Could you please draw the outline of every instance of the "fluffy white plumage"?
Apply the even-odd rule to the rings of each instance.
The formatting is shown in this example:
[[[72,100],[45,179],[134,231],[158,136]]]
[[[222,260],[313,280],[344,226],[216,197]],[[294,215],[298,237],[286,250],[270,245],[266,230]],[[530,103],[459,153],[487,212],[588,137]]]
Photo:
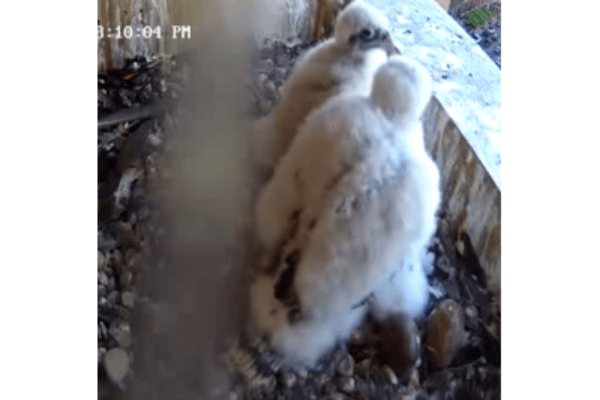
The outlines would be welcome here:
[[[254,333],[269,337],[271,346],[275,349],[284,357],[283,361],[285,365],[293,367],[298,366],[314,366],[316,362],[325,352],[333,347],[338,341],[346,338],[349,332],[356,328],[365,316],[366,311],[365,307],[336,315],[326,319],[303,319],[293,324],[290,323],[288,318],[289,310],[282,302],[275,298],[273,288],[276,280],[269,276],[259,276],[252,287],[251,298],[251,311],[254,323]]]
[[[392,274],[390,278],[384,281],[382,285],[378,287],[370,301],[370,305],[371,311],[374,317],[379,320],[384,320],[391,315],[397,315],[401,314],[413,318],[419,317],[428,303],[429,297],[428,284],[425,272],[423,268],[421,255],[412,257],[406,257],[400,264],[400,269]]]
[[[373,312],[377,317],[397,312],[415,316],[419,314],[427,300],[427,283],[420,261],[420,255],[435,230],[435,215],[440,199],[438,169],[425,150],[420,117],[432,94],[431,79],[423,67],[405,57],[393,57],[376,72],[370,97],[346,93],[332,99],[308,117],[288,151],[283,157],[257,202],[257,232],[268,254],[274,254],[284,246],[284,256],[292,250],[300,251],[295,263],[291,290],[297,298],[302,319],[294,324],[284,318],[274,321],[274,315],[263,310],[265,304],[283,306],[265,280],[255,286],[253,299],[255,323],[263,333],[270,336],[274,347],[288,359],[311,363],[338,339],[346,336],[362,317],[362,312],[352,308],[374,292]]]
[[[263,163],[273,167],[287,151],[295,136],[299,127],[310,113],[332,97],[343,92],[353,91],[366,96],[370,91],[374,73],[388,59],[388,55],[395,50],[388,31],[388,21],[372,6],[362,1],[357,0],[343,10],[336,21],[334,36],[310,50],[298,60],[293,70],[291,79],[283,87],[281,100],[275,109],[273,114],[266,117],[256,126],[258,138],[261,142]],[[263,149],[266,145],[268,152]]]

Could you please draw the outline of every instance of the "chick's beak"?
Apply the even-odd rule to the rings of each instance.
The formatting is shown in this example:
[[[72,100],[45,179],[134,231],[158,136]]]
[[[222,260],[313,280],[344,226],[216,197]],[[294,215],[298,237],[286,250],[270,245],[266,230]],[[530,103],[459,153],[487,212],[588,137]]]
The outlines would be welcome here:
[[[391,40],[391,35],[387,34],[386,33],[383,39],[383,48],[386,52],[389,58],[390,57],[394,55],[399,55],[401,54],[399,50],[394,44],[392,38]]]

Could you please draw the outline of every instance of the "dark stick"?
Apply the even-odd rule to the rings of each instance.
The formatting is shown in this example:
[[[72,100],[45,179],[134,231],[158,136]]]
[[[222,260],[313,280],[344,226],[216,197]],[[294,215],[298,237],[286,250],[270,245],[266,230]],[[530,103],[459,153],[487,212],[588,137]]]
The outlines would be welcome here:
[[[104,128],[121,123],[122,122],[136,120],[158,115],[160,108],[161,102],[155,102],[145,106],[139,106],[117,111],[103,118],[98,121],[98,129]]]

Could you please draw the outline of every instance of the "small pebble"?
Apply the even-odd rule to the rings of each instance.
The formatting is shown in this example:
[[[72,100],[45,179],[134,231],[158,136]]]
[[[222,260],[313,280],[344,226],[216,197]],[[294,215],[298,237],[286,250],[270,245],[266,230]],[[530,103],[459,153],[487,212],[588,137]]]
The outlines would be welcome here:
[[[444,289],[440,282],[436,280],[434,283],[429,285],[429,292],[438,300],[444,297],[445,293]]]
[[[119,297],[119,293],[115,290],[114,289],[107,297],[108,304],[115,305],[118,303]]]
[[[100,364],[102,360],[102,358],[107,351],[105,348],[101,347],[99,347],[98,350],[98,364]]]
[[[436,371],[443,370],[451,363],[453,358],[466,341],[466,333],[464,329],[465,324],[464,313],[461,307],[453,299],[446,299],[439,304],[430,315],[428,322],[427,343],[427,358],[429,369]]]
[[[98,275],[98,283],[99,283],[104,286],[107,286],[109,282],[109,280],[107,274],[103,272],[100,272]]]
[[[282,67],[279,67],[275,69],[275,80],[281,82],[285,80],[288,73],[287,69]]]
[[[121,273],[120,278],[119,277],[121,287],[126,289],[130,287],[131,285],[133,276],[132,272],[128,271],[123,271],[125,272]]]
[[[465,246],[462,240],[457,240],[456,244],[455,242],[455,247],[459,255],[464,256],[465,252]]]
[[[358,376],[366,380],[369,380],[370,376],[370,374],[371,360],[367,358],[361,361],[357,364],[355,369]]]
[[[100,321],[99,324],[100,331],[102,336],[102,338],[106,338],[108,335],[108,331],[106,326],[103,321]]]
[[[127,374],[129,370],[129,358],[125,350],[118,348],[113,348],[106,353],[103,358],[103,364],[108,377],[113,383],[117,384],[121,383]]]
[[[418,387],[419,385],[420,380],[419,377],[419,373],[417,369],[412,369],[410,373],[409,374],[409,381],[408,386],[414,388]]]
[[[428,400],[444,400],[444,396],[442,392],[438,390],[430,394],[430,395],[428,398]]]
[[[296,374],[297,374],[299,378],[304,380],[308,378],[308,370],[305,368],[300,368],[296,370]]]
[[[153,134],[149,134],[148,137],[148,142],[149,142],[151,146],[156,147],[156,148],[159,147],[162,142],[162,141],[157,135]]]
[[[98,251],[98,271],[100,271],[104,269],[106,262],[106,258],[101,251]]]
[[[479,375],[481,379],[481,380],[485,380],[487,376],[487,373],[485,367],[484,368],[483,366],[478,368]]]
[[[135,298],[135,293],[128,291],[124,291],[121,296],[121,301],[124,307],[132,308],[134,306]]]
[[[451,276],[443,282],[443,284],[445,291],[449,297],[456,300],[457,299],[461,299],[461,290],[457,281],[457,279],[455,276]]]
[[[343,353],[338,356],[338,361],[336,367],[337,373],[343,376],[352,376],[354,372],[354,361],[352,357],[349,353]]]
[[[141,262],[141,258],[140,254],[136,252],[135,253],[131,252],[133,253],[128,253],[127,260],[127,265],[130,270],[134,271],[139,269]]]
[[[348,376],[341,376],[337,378],[336,379],[336,384],[339,389],[343,392],[349,393],[353,391],[355,387],[355,381],[352,377]]]
[[[475,375],[475,371],[473,366],[468,366],[467,369],[466,376],[466,380],[469,381],[473,379]]]
[[[107,292],[106,287],[100,284],[98,284],[98,297],[99,299],[105,297],[106,297]]]
[[[437,262],[437,266],[444,272],[451,275],[453,268],[450,261],[450,260],[446,255],[441,255],[443,256],[440,256]]]
[[[333,394],[337,392],[338,391],[338,387],[331,381],[329,381],[325,383],[322,389],[322,393],[325,394]]]
[[[315,375],[314,379],[317,386],[321,387],[322,386],[330,380],[330,377],[325,373],[319,373]]]
[[[465,310],[466,322],[466,326],[469,330],[473,331],[477,329],[478,325],[478,323],[479,315],[476,307],[472,305],[469,305]]]
[[[270,112],[273,107],[273,103],[269,100],[260,100],[259,103],[259,108],[260,112],[266,114]]]
[[[118,343],[120,347],[124,348],[128,348],[131,344],[131,336],[130,327],[127,322],[120,322],[117,328],[112,329],[111,334]]]
[[[359,330],[354,330],[351,334],[350,340],[351,344],[358,346],[363,345],[365,342],[365,336],[363,332]]]
[[[144,205],[140,210],[139,213],[139,220],[142,221],[147,220],[150,214],[150,209],[148,206]]]
[[[430,397],[426,394],[428,393],[421,391],[419,391],[414,395],[413,400],[430,400]]]
[[[398,384],[398,379],[396,375],[392,369],[389,366],[385,365],[382,369],[382,371],[386,377],[389,382],[394,386]]]
[[[290,388],[295,384],[297,379],[295,374],[292,372],[283,372],[282,375],[282,381],[284,385],[286,388]]]
[[[323,400],[345,400],[346,398],[346,396],[340,393],[334,393],[330,394],[326,395],[328,396],[322,397]]]
[[[264,85],[264,89],[267,95],[271,100],[275,100],[277,96],[277,90],[276,86],[274,82],[269,80]]]
[[[270,71],[274,68],[274,64],[272,60],[270,59],[265,59],[261,61],[259,68],[265,71]]]
[[[126,348],[130,347],[131,343],[131,336],[130,332],[122,330],[117,330],[113,336],[115,340],[116,340],[120,347],[125,348]]]
[[[119,229],[121,232],[122,233],[127,233],[131,232],[133,228],[131,224],[128,222],[119,221],[118,224]],[[115,254],[120,254],[120,252],[116,251]]]
[[[396,316],[390,318],[383,322],[381,332],[381,340],[378,357],[382,364],[386,364],[395,371],[399,371],[405,373],[409,368],[413,367],[418,358],[420,351],[419,329],[413,319],[406,317]]]
[[[122,320],[130,320],[131,312],[129,308],[121,306],[117,306],[119,317]]]
[[[117,269],[121,268],[123,261],[123,257],[121,251],[117,249],[112,249],[109,256],[111,266]]]
[[[449,380],[448,386],[451,391],[456,390],[456,387],[457,389],[459,383],[458,380]]]
[[[116,281],[114,277],[115,276],[111,276],[108,281],[108,285],[107,286],[109,291],[112,291],[116,289]]]

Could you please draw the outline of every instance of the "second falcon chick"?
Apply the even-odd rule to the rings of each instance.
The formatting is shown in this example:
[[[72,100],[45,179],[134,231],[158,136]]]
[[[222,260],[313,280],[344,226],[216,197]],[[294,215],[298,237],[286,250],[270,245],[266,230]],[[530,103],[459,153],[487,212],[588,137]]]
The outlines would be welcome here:
[[[377,9],[361,0],[356,0],[342,11],[337,18],[333,37],[326,40],[310,50],[299,59],[293,69],[291,79],[283,85],[281,99],[274,112],[261,120],[256,126],[258,140],[267,141],[269,150],[262,163],[273,168],[287,151],[297,132],[298,128],[310,113],[332,97],[341,93],[353,91],[366,96],[370,90],[375,71],[388,60],[388,55],[394,53],[395,49],[388,30],[390,25],[387,20]]]
[[[257,232],[267,251],[284,248],[284,254],[295,252],[294,270],[285,286],[296,300],[299,316],[269,322],[271,315],[263,310],[260,304],[273,304],[283,307],[284,292],[276,296],[273,289],[255,286],[253,298],[255,323],[272,338],[274,347],[290,360],[302,359],[309,364],[337,339],[346,337],[362,314],[355,306],[375,291],[375,298],[381,295],[380,290],[395,273],[403,279],[402,285],[395,285],[393,311],[386,306],[387,296],[376,301],[384,314],[389,311],[417,315],[423,306],[422,297],[428,282],[421,280],[420,263],[414,263],[434,233],[440,196],[438,168],[425,150],[420,118],[432,94],[432,79],[421,65],[404,57],[394,56],[376,72],[370,97],[353,94],[343,94],[332,99],[309,116],[259,198],[257,206]],[[311,345],[310,339],[304,340],[299,348],[281,344],[297,334],[307,338],[312,330],[319,339],[327,332],[329,339]],[[329,334],[333,321],[340,321],[334,336]],[[297,352],[314,355],[307,359]]]

